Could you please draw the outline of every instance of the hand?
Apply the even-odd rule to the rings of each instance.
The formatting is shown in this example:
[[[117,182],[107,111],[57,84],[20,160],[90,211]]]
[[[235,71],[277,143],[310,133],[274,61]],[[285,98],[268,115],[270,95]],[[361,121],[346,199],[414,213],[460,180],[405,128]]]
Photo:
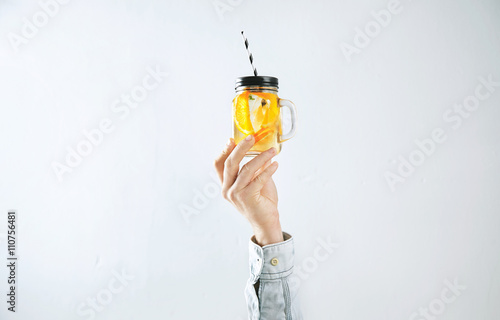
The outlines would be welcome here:
[[[222,184],[222,194],[226,200],[232,203],[241,214],[250,222],[256,238],[257,243],[262,246],[269,244],[276,243],[284,241],[277,208],[278,198],[276,187],[272,178],[278,167],[277,162],[271,163],[271,159],[276,155],[276,149],[272,148],[260,154],[246,164],[240,169],[240,163],[243,159],[247,151],[249,151],[254,144],[254,137],[250,135],[236,146],[233,139],[230,139],[222,153],[215,161],[214,164]]]

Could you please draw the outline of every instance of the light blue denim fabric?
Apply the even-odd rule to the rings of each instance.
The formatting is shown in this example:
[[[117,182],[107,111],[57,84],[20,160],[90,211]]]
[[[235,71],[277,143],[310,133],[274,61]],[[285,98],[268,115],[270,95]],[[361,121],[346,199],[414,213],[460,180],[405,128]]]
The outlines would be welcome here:
[[[297,297],[297,286],[290,286],[290,276],[292,275],[294,264],[294,246],[292,236],[283,231],[284,242],[268,245],[261,248],[255,241],[255,236],[250,240],[249,249],[250,277],[245,288],[245,292],[249,315],[249,320],[302,320],[302,318]],[[254,285],[259,282],[259,288],[257,293]]]

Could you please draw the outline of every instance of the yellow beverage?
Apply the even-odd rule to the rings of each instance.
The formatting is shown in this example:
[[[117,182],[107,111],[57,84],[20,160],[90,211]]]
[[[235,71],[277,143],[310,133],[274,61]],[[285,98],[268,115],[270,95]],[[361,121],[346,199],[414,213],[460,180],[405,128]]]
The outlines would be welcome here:
[[[279,152],[281,151],[282,143],[292,137],[295,133],[296,113],[295,107],[292,102],[278,97],[278,79],[273,77],[263,76],[248,76],[238,78],[236,82],[236,96],[233,100],[232,114],[233,122],[233,137],[237,145],[242,140],[249,135],[253,135],[255,139],[255,144],[246,155],[249,156],[254,156],[273,147]],[[290,108],[292,120],[290,131],[283,136],[280,111],[282,107]]]
[[[243,91],[234,98],[233,103],[233,123],[234,137],[236,144],[249,135],[254,135],[255,140],[255,144],[250,153],[250,155],[262,152],[274,146],[279,153],[280,147],[278,138],[281,134],[280,130],[281,126],[280,115],[280,110],[278,106],[278,98],[276,94],[268,92],[261,92]]]

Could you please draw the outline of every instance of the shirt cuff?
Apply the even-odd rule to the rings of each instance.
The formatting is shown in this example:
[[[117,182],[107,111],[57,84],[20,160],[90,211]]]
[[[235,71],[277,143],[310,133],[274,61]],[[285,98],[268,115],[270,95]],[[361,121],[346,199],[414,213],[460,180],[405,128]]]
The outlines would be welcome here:
[[[283,232],[283,236],[285,241],[260,247],[255,240],[255,236],[252,237],[249,243],[249,258],[251,281],[252,283],[256,283],[259,279],[268,280],[283,278],[291,274],[293,270],[294,260],[294,245],[292,236],[290,234]]]

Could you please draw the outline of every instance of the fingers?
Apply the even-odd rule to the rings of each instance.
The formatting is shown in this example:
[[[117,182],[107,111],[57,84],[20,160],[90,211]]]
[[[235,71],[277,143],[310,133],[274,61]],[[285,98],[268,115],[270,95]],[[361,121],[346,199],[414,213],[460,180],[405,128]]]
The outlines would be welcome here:
[[[227,193],[230,187],[232,186],[236,179],[239,171],[239,166],[245,155],[251,148],[254,144],[254,137],[251,135],[249,135],[236,146],[231,153],[227,158],[224,163],[224,170],[222,186],[222,191],[223,195],[227,198]]]
[[[273,162],[273,163],[257,176],[255,178],[251,183],[247,186],[248,192],[253,193],[259,192],[270,179],[272,176],[276,171],[278,167],[278,163],[277,162]]]
[[[234,141],[231,137],[227,143],[222,152],[216,160],[214,161],[214,165],[221,183],[223,182],[224,163],[233,150],[235,146]]]
[[[271,163],[272,159],[270,159],[258,170],[257,171],[252,178],[252,182],[253,180],[253,179],[267,168]]]
[[[270,161],[272,157],[276,156],[276,149],[271,147],[268,151],[263,152],[243,166],[240,171],[232,188],[236,191],[238,191],[246,187],[252,180],[256,175],[257,171],[262,169],[265,164]]]

